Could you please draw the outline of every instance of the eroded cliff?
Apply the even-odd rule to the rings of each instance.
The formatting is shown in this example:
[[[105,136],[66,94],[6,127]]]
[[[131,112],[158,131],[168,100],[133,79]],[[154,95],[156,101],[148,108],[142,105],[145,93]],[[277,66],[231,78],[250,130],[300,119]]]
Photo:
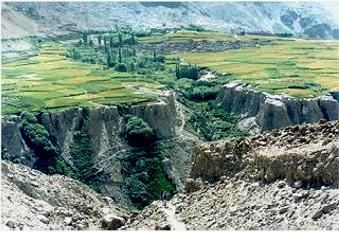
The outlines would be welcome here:
[[[265,131],[280,128],[291,125],[316,122],[322,119],[329,120],[339,120],[339,102],[331,96],[324,96],[308,99],[298,99],[285,95],[273,95],[251,89],[250,85],[235,81],[223,86],[219,95],[218,96],[218,100],[226,111],[239,115],[242,119],[239,125],[242,128],[256,132],[261,131]]]
[[[179,137],[183,124],[180,108],[176,102],[174,93],[165,93],[158,101],[144,105],[139,105],[123,108],[102,106],[94,108],[74,108],[53,112],[45,112],[37,114],[38,122],[48,131],[50,140],[59,152],[66,164],[76,171],[78,167],[74,164],[77,162],[74,149],[82,149],[90,144],[91,159],[96,172],[105,173],[99,179],[99,188],[102,193],[111,197],[116,201],[124,205],[130,205],[131,203],[126,194],[126,186],[122,169],[122,160],[133,149],[128,144],[125,137],[125,130],[126,124],[125,115],[135,115],[143,119],[155,132],[159,141],[167,141]],[[39,158],[35,152],[25,139],[19,126],[21,120],[19,116],[4,116],[2,119],[2,146],[3,152],[8,159],[28,166],[34,168],[36,163]],[[169,178],[173,180],[175,185],[180,185],[187,174],[187,170],[180,175],[180,171],[181,167],[176,167],[177,162],[174,159],[164,160],[165,171]],[[79,139],[79,135],[86,126],[86,140],[79,140],[89,144],[77,144]],[[80,152],[86,152],[85,149]]]

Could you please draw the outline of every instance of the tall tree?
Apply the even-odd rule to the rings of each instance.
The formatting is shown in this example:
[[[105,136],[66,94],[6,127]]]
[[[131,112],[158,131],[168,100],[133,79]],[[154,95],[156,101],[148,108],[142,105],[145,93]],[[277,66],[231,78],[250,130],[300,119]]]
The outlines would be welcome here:
[[[113,42],[113,38],[114,37],[110,36],[109,44],[110,48],[113,48],[113,44],[114,46]]]
[[[99,46],[101,46],[102,36],[100,33],[98,37],[98,42]]]
[[[154,50],[153,54],[154,62],[156,62],[157,56],[156,50]]]
[[[122,33],[120,31],[118,35],[119,42],[119,46],[122,47],[123,43],[122,37]]]
[[[87,44],[88,38],[88,36],[86,32],[85,31],[82,35],[84,44]]]
[[[132,44],[135,44],[136,40],[135,42],[135,39],[133,31],[131,34],[131,40]]]
[[[119,63],[123,62],[122,61],[122,54],[120,53],[122,53],[120,45],[118,51],[119,55],[118,53],[119,57]]]
[[[107,40],[106,36],[103,37],[104,42],[104,46],[106,50],[107,48]]]
[[[107,67],[112,67],[112,59],[109,51],[107,54]]]

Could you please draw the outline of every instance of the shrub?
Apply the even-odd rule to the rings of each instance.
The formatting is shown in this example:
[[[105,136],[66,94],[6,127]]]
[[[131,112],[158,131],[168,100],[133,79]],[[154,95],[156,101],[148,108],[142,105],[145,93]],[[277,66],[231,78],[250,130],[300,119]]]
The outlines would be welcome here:
[[[84,118],[80,128],[74,133],[73,142],[70,146],[70,153],[73,159],[73,164],[77,171],[78,172],[71,173],[72,177],[84,183],[96,191],[100,193],[99,182],[107,177],[107,176],[104,172],[95,167],[94,154],[94,149],[92,143],[88,134],[88,112],[87,108],[84,108],[83,115]],[[72,172],[61,163],[58,163],[60,169],[67,172]]]
[[[183,65],[177,64],[176,67],[176,75],[177,79],[184,78],[186,78],[196,80],[199,78],[198,71],[198,69],[196,65],[190,65],[192,64],[187,65]]]
[[[21,115],[21,122],[19,127],[20,127],[21,132],[33,149],[38,151],[44,154],[45,155],[49,155],[51,156],[56,154],[56,151],[49,138],[49,134],[48,132],[44,127],[44,126],[38,123],[36,118],[32,113],[24,111]]]
[[[115,67],[116,71],[123,72],[127,72],[128,68],[127,70],[127,65],[124,63],[118,63]]]
[[[156,136],[155,135],[154,131],[150,128],[148,124],[140,118],[136,116],[132,116],[128,118],[126,126],[126,132],[127,138],[131,145],[136,146],[140,146],[149,144],[154,141]]]
[[[81,59],[81,55],[79,51],[77,49],[73,48],[69,50],[68,51],[66,55],[66,57],[73,59],[77,59],[75,60]]]
[[[217,96],[220,91],[219,92],[219,87],[215,86],[210,87],[208,86],[196,86],[194,87],[193,87],[186,92],[185,93],[185,97],[193,101],[203,101],[214,100]]]
[[[81,61],[85,63],[89,63],[94,64],[96,63],[95,59],[92,57],[85,56],[81,58]]]
[[[164,163],[163,162],[165,149],[163,144],[153,144],[149,146],[140,148],[136,148],[127,153],[122,160],[122,171],[126,184],[127,193],[133,204],[140,209],[148,205],[154,201],[162,198],[161,194],[163,191],[167,193],[171,196],[175,193],[175,186],[168,177],[165,171]]]
[[[56,162],[57,156],[58,158],[58,153],[56,149],[53,145],[50,140],[48,131],[44,127],[43,125],[39,124],[35,116],[31,113],[27,112],[23,112],[21,115],[21,122],[19,126],[24,139],[29,147],[33,150],[38,159],[34,165],[34,169],[35,168],[45,173],[50,174],[55,174],[56,172],[55,168]]]

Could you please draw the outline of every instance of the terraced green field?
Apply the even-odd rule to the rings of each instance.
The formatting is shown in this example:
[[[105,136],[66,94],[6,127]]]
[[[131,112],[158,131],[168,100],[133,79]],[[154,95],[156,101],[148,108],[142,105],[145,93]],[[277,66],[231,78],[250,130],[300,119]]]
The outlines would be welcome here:
[[[156,82],[141,75],[117,72],[110,70],[104,70],[101,65],[90,64],[69,60],[64,56],[65,46],[54,43],[47,43],[42,46],[40,55],[23,59],[19,59],[3,64],[2,69],[2,110],[3,114],[9,114],[18,113],[24,110],[36,111],[57,109],[75,106],[112,105],[123,103],[133,104],[138,103],[152,101],[157,98],[159,91],[163,86]]]
[[[270,39],[273,44],[254,47],[249,47],[219,52],[185,53],[177,54],[166,57],[165,70],[155,72],[150,76],[145,74],[126,73],[103,69],[103,65],[85,63],[69,59],[64,55],[69,45],[48,42],[41,45],[40,53],[35,56],[9,60],[2,64],[2,114],[9,114],[18,113],[24,110],[34,111],[51,110],[79,106],[134,104],[152,101],[156,99],[165,85],[172,85],[179,84],[182,88],[188,79],[176,80],[174,71],[176,62],[173,58],[181,57],[186,62],[196,64],[200,67],[205,67],[229,74],[219,79],[218,83],[225,83],[230,80],[238,79],[251,84],[258,90],[274,93],[286,93],[296,97],[313,97],[333,91],[339,91],[339,42],[283,39],[276,37],[239,36],[218,32],[205,31],[201,32],[183,30],[173,33],[137,38],[140,43],[157,43],[166,41],[201,40],[245,40]]]
[[[339,91],[339,42],[323,41],[297,40],[275,40],[273,45],[265,45],[256,47],[210,53],[193,53],[177,54],[171,57],[181,57],[187,62],[196,64],[200,67],[207,67],[211,69],[230,74],[230,79],[238,79],[251,84],[258,90],[265,91],[272,93],[286,93],[296,97],[311,97],[323,94],[332,91]]]

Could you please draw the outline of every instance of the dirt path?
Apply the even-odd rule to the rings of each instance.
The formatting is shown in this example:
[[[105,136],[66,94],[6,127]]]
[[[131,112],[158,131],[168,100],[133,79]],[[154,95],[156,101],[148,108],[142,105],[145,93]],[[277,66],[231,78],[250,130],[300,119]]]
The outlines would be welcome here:
[[[175,230],[184,231],[186,230],[185,225],[184,223],[179,221],[175,216],[175,207],[169,202],[167,202],[166,206],[163,206],[163,210],[166,215],[168,221],[171,227],[171,230]]]

